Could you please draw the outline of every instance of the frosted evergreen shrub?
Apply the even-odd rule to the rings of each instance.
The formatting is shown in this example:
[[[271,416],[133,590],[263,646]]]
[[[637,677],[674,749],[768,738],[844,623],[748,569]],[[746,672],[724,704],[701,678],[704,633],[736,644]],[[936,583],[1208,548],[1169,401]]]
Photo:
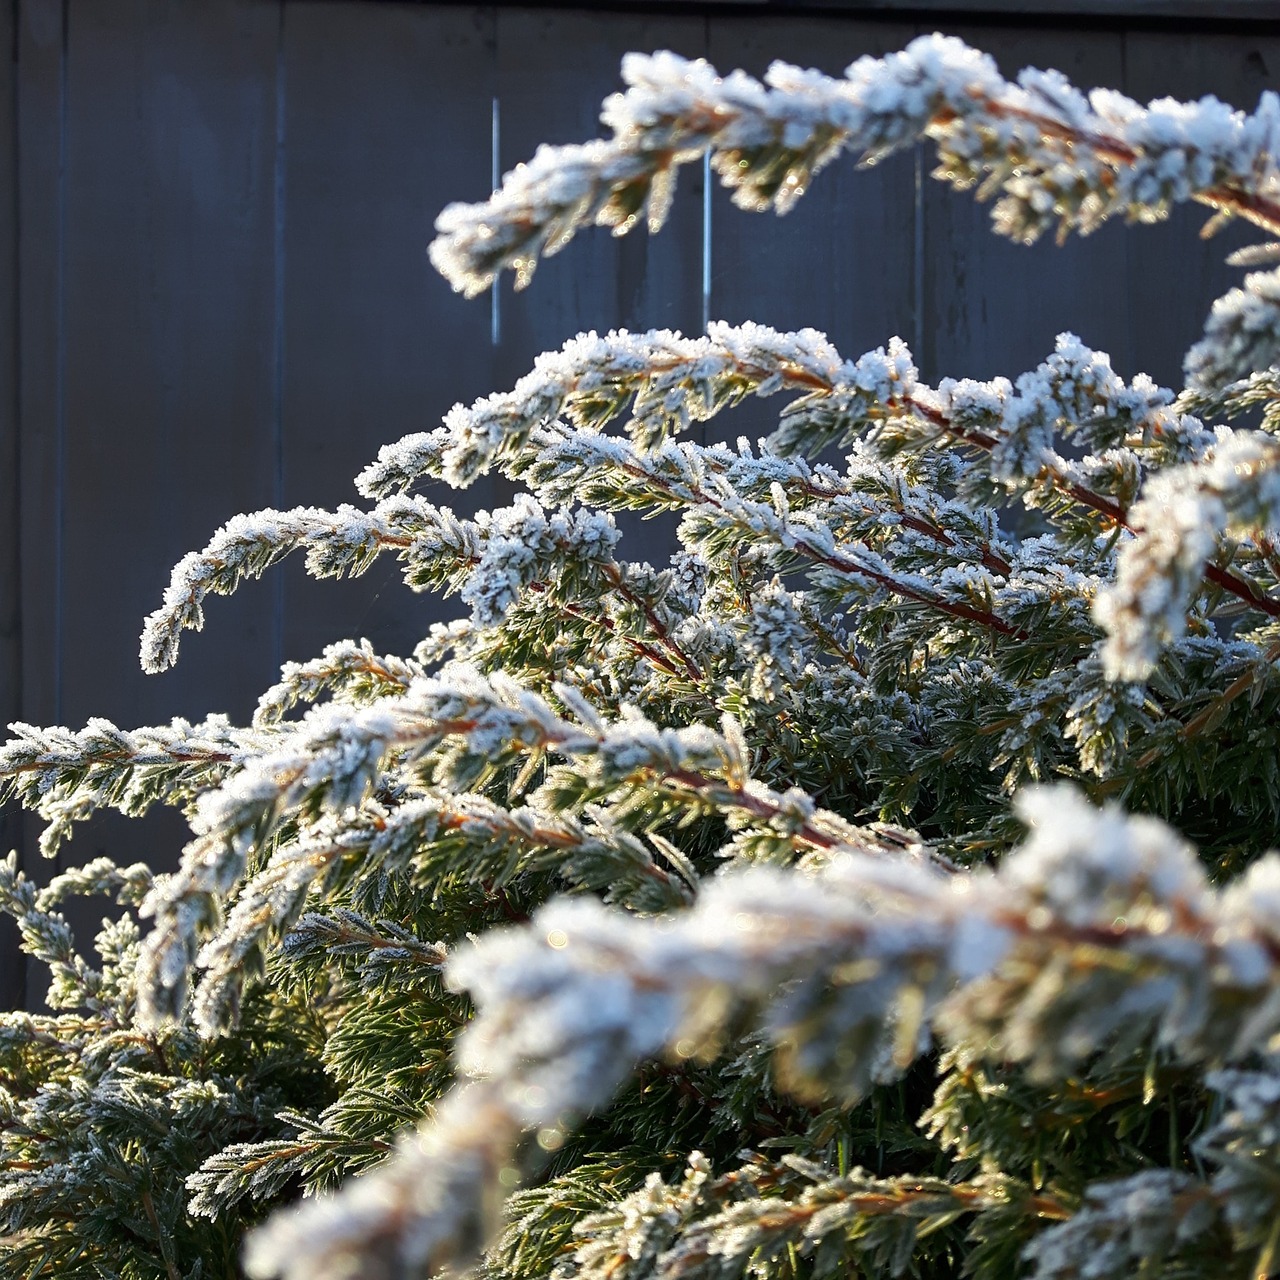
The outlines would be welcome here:
[[[820,334],[718,324],[694,339],[667,332],[576,336],[518,383],[384,449],[357,480],[367,505],[239,515],[181,563],[142,640],[144,667],[167,668],[206,603],[298,549],[318,577],[353,575],[394,554],[411,588],[457,593],[471,612],[399,658],[347,641],[284,671],[246,727],[221,719],[126,731],[99,720],[78,731],[17,725],[0,758],[6,790],[44,818],[46,854],[96,810],[178,806],[193,831],[174,876],[98,860],[37,890],[9,858],[0,903],[53,976],[47,1011],[0,1020],[0,1275],[180,1280],[230,1276],[388,1280],[474,1267],[482,1280],[720,1280],[836,1276],[1255,1277],[1280,1267],[1280,857],[1263,851],[1280,840],[1280,274],[1265,246],[1243,256],[1257,270],[1214,306],[1177,396],[1064,333],[1039,367],[1010,379],[923,384],[902,341],[849,360]],[[938,146],[938,177],[994,198],[995,230],[1021,241],[1158,218],[1185,199],[1280,232],[1280,100],[1267,94],[1251,116],[1214,102],[1139,104],[1032,70],[1006,84],[987,57],[936,35],[834,78],[777,64],[762,83],[665,54],[628,57],[603,142],[541,151],[484,204],[445,209],[431,257],[459,290],[477,295],[510,267],[519,283],[585,224],[659,229],[678,167],[706,155],[744,209],[786,209],[845,151],[873,162],[925,135]],[[691,443],[687,430],[756,395],[783,402],[773,435],[732,445]],[[626,559],[613,512],[676,514],[680,551],[658,567]],[[497,471],[526,488],[510,507],[467,520],[422,495]],[[127,909],[84,959],[58,910],[67,895],[109,892]],[[1023,507],[1015,536],[996,514]]]

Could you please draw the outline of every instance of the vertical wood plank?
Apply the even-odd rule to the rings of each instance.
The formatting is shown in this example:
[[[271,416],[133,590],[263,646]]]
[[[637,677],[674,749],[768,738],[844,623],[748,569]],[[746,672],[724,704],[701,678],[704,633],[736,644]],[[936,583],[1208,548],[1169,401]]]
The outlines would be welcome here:
[[[161,677],[143,676],[136,655],[141,619],[157,605],[173,563],[234,514],[269,503],[273,479],[272,406],[274,85],[278,21],[274,7],[245,0],[182,6],[131,0],[105,5],[79,0],[70,6],[67,65],[65,288],[65,521],[62,606],[65,638],[62,715],[73,724],[99,714],[130,724],[223,710],[244,718],[274,673],[271,600],[250,588],[231,601],[211,601],[207,633],[186,639],[177,671]]]
[[[18,173],[17,212],[19,229],[18,296],[19,317],[18,356],[20,592],[19,603],[23,628],[21,651],[21,717],[28,722],[51,724],[58,716],[58,609],[61,476],[60,455],[61,417],[59,367],[62,344],[61,301],[61,183],[64,51],[62,0],[21,0],[18,11]],[[20,987],[23,1007],[38,1008],[48,977],[19,960],[10,983],[15,998]],[[36,850],[37,824],[27,814],[21,824],[21,861],[26,872],[43,878],[47,873]]]
[[[0,19],[0,195],[0,507],[0,728],[21,716],[20,506],[18,471],[21,457],[18,434],[17,391],[17,173],[18,160],[16,98],[17,4],[7,4]],[[0,1010],[16,1007],[23,998],[24,977],[15,929],[6,920],[0,933]],[[22,812],[13,804],[0,807],[0,856],[20,844]]]
[[[911,155],[899,155],[870,170],[858,170],[855,156],[841,156],[816,176],[810,189],[787,215],[745,213],[732,205],[729,193],[717,184],[712,207],[711,318],[737,323],[753,319],[787,331],[809,326],[824,332],[847,358],[882,345],[896,334],[914,343],[916,282],[916,177]],[[904,22],[715,16],[710,23],[710,59],[723,76],[738,67],[760,78],[775,59],[838,76],[860,55],[878,56],[905,47],[916,31]],[[713,428],[722,439],[767,432],[775,425],[781,399],[750,403]]]
[[[1128,290],[1117,286],[1127,278],[1129,242],[1135,232],[1110,224],[1087,238],[1075,236],[1059,247],[1050,235],[1031,246],[1016,244],[990,230],[989,207],[976,203],[972,192],[957,192],[927,177],[924,188],[924,309],[921,366],[926,378],[1016,376],[1051,354],[1056,334],[1070,330],[1092,347],[1108,351],[1118,372],[1126,378],[1134,373],[1133,316]],[[1027,65],[1057,68],[1084,91],[1095,86],[1119,87],[1123,76],[1122,33],[1074,28],[981,26],[977,28],[944,22],[942,29],[993,55],[1007,79]],[[925,160],[926,173],[932,166],[931,153]]]
[[[223,710],[243,719],[273,672],[272,613],[248,595],[214,611],[211,632],[186,645],[178,671],[159,678],[143,676],[136,656],[141,619],[157,605],[173,563],[235,512],[260,506],[270,497],[272,448],[270,410],[272,105],[277,23],[272,8],[242,0],[211,6],[175,6],[132,0],[109,6],[74,0],[63,6],[57,106],[50,88],[25,116],[41,165],[53,166],[56,182],[37,168],[23,194],[23,271],[31,276],[33,317],[23,294],[23,446],[45,473],[24,489],[24,595],[42,598],[23,645],[35,661],[50,654],[53,699],[33,682],[34,721],[78,724],[101,714],[128,726]],[[102,814],[86,826],[56,866],[82,862],[100,853],[171,869],[189,833],[179,814],[161,809],[140,822]],[[103,904],[72,903],[67,912],[83,948],[91,943]],[[55,188],[52,249],[31,219],[50,215],[34,203],[48,186]],[[47,974],[31,966],[27,1007],[39,1007]],[[32,75],[53,61],[32,32]],[[27,864],[36,863],[34,822],[25,841]]]
[[[1212,212],[1201,205],[1176,206],[1167,222],[1130,229],[1128,288],[1134,300],[1133,329],[1135,364],[1167,386],[1182,386],[1182,355],[1201,335],[1213,300],[1241,282],[1245,271],[1227,266],[1224,259],[1233,249],[1268,238],[1258,229],[1240,221],[1207,242],[1198,233]],[[1243,34],[1201,33],[1192,41],[1185,34],[1133,29],[1124,35],[1125,63],[1124,91],[1142,103],[1168,95],[1187,102],[1209,94],[1251,113],[1263,91],[1280,89],[1280,36],[1259,28]]]
[[[17,200],[20,242],[18,304],[21,321],[18,343],[18,410],[21,434],[20,463],[21,608],[24,630],[21,713],[26,720],[50,723],[59,713],[57,690],[58,513],[60,506],[59,432],[60,428],[59,355],[61,348],[61,191],[63,27],[61,0],[22,0],[19,10],[17,44],[19,62]]]
[[[0,314],[0,532],[0,714],[4,724],[20,715],[21,662],[19,592],[20,572],[19,551],[20,537],[18,471],[21,455],[18,438],[16,345],[17,339],[17,146],[15,30],[16,6],[9,5],[0,17],[0,175]],[[0,812],[0,838],[10,840],[9,828]]]
[[[516,376],[528,371],[534,356],[585,330],[666,328],[694,332],[700,316],[701,224],[700,179],[691,165],[681,171],[668,223],[654,238],[639,229],[624,237],[614,237],[603,228],[583,229],[561,255],[543,261],[526,291],[513,294],[509,278],[503,280],[499,375]],[[547,9],[498,9],[498,89],[500,120],[500,161],[504,173],[531,157],[542,143],[586,142],[605,133],[599,121],[600,103],[623,87],[620,69],[623,54],[669,49],[694,59],[704,54],[704,19]]]
[[[284,498],[287,505],[360,501],[350,481],[384,443],[433,426],[452,404],[491,390],[491,348],[487,305],[455,296],[427,261],[426,250],[437,211],[453,199],[482,198],[489,188],[493,46],[491,13],[475,7],[288,3],[285,20],[285,231],[283,404]],[[306,580],[299,564],[285,566],[284,651],[286,658],[307,659],[336,639],[365,635],[392,652],[409,653],[433,620],[457,615],[457,602],[411,594],[402,584],[397,563],[390,556],[353,584]],[[455,504],[461,508],[483,499],[483,488]]]
[[[671,329],[693,334],[701,330],[701,169],[690,165],[681,171],[668,223],[654,238],[641,228],[616,238],[602,228],[584,229],[560,254],[541,263],[528,289],[514,294],[508,277],[500,284],[500,344],[496,358],[496,386],[506,389],[531,368],[535,356],[584,331]],[[545,10],[501,7],[497,15],[501,170],[505,172],[531,158],[540,144],[578,143],[603,135],[598,113],[605,97],[623,88],[619,70],[623,54],[670,49],[687,57],[704,56],[706,26],[702,16],[628,14],[584,10]],[[672,520],[646,522],[626,512],[616,517],[623,534],[618,553],[624,559],[663,564],[675,546]],[[509,502],[511,489],[499,483],[493,488],[497,501]]]
[[[561,254],[542,262],[527,290],[513,294],[509,278],[503,279],[499,373],[504,379],[527,372],[535,355],[584,330],[669,328],[695,332],[700,318],[701,229],[700,180],[693,166],[682,168],[668,224],[653,238],[641,228],[624,237],[613,237],[603,228],[584,229]],[[533,156],[539,144],[578,143],[604,134],[598,115],[604,98],[623,88],[619,68],[624,53],[670,49],[690,58],[704,55],[705,23],[701,17],[631,15],[622,13],[501,7],[497,16],[498,91],[500,108],[500,157],[503,173]]]

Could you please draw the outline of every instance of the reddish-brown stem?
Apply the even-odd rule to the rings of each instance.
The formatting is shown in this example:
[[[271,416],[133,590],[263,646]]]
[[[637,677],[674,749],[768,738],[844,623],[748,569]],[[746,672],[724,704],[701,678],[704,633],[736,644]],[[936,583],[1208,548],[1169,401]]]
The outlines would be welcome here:
[[[1086,148],[1106,163],[1118,168],[1128,167],[1136,162],[1139,152],[1113,136],[1074,129],[1052,118],[1024,108],[1011,107],[985,95],[974,95],[992,115],[1021,119],[1033,124],[1043,133],[1080,148]],[[1280,203],[1227,182],[1194,194],[1191,198],[1214,209],[1229,211],[1272,233],[1280,233]],[[950,110],[938,113],[930,123],[944,125],[955,116]]]
[[[578,847],[582,842],[571,834],[536,824],[530,832],[520,832],[521,838],[532,844],[536,844],[558,849],[568,849]],[[437,819],[440,826],[450,830],[460,830],[471,825],[487,825],[489,830],[503,834],[509,834],[511,830],[509,826],[497,823],[487,823],[483,814],[463,813],[442,813]],[[651,878],[667,886],[673,883],[672,878],[661,868],[651,862],[640,869]]]
[[[778,806],[729,783],[692,770],[681,770],[665,775],[667,783],[702,794],[712,795],[753,816],[765,820],[778,816],[780,810]],[[831,849],[839,847],[845,842],[805,822],[795,832],[796,837],[805,843],[818,848]]]
[[[1129,523],[1126,510],[1112,500],[1060,475],[1051,469],[1046,469],[1048,478],[1059,491],[1074,501],[1099,513],[1115,526],[1133,532],[1133,526]],[[1229,570],[1207,561],[1203,576],[1215,585],[1269,616],[1280,617],[1280,602],[1263,594],[1251,583]],[[985,433],[957,428],[942,412],[911,397],[905,397],[898,403],[959,439],[987,451],[993,448],[997,441]]]
[[[1243,600],[1259,611],[1273,617],[1280,617],[1280,602],[1261,593],[1252,583],[1215,564],[1210,563],[1205,566],[1204,574],[1206,578],[1217,586]]]
[[[917,589],[859,563],[836,552],[821,552],[804,538],[796,536],[789,547],[810,559],[849,575],[861,577],[904,597],[956,617],[975,622],[1017,639],[1028,639],[1028,635],[991,612],[957,601],[947,600]],[[639,466],[620,464],[621,469],[674,496],[675,489]],[[723,512],[725,505],[703,491],[697,491],[696,501]]]
[[[943,529],[922,517],[915,516],[895,508],[897,514],[902,525],[934,540],[951,550],[959,545],[955,539]],[[850,497],[854,494],[848,487],[831,484],[822,484],[810,479],[800,479],[797,486],[811,496],[825,501],[838,497]],[[996,573],[1006,576],[1011,572],[1011,564],[986,544],[977,544],[976,549],[984,566]],[[827,390],[832,389],[828,383]]]
[[[357,944],[366,946],[371,950],[403,950],[407,952],[407,957],[411,962],[434,968],[438,968],[444,965],[447,959],[446,953],[442,947],[423,946],[422,950],[416,952],[408,949],[402,940],[387,937],[376,933],[356,930],[347,925],[341,925],[334,931],[338,941],[332,945]]]
[[[172,1247],[164,1234],[156,1212],[152,1195],[149,1189],[144,1189],[141,1194],[141,1201],[148,1221],[155,1233],[158,1247],[160,1248],[168,1280],[182,1280],[171,1257]]]
[[[861,576],[907,599],[912,600],[953,616],[978,623],[1002,634],[1021,640],[1029,639],[1029,635],[991,612],[958,601],[948,600],[920,591],[886,575],[881,574],[839,554],[820,551],[802,538],[796,538],[792,546],[810,558],[847,574]]]
[[[688,678],[696,685],[702,682],[701,672],[670,634],[668,630],[658,617],[651,603],[632,590],[623,580],[619,566],[610,562],[603,570],[606,579],[620,595],[641,610],[650,628],[663,646],[681,663]]]
[[[1032,124],[1043,134],[1067,143],[1073,147],[1089,151],[1114,169],[1134,165],[1139,153],[1127,144],[1108,134],[1075,129],[1054,118],[1025,108],[1010,105],[975,90],[972,98],[993,116],[1020,119]],[[1214,209],[1229,211],[1272,233],[1280,233],[1280,203],[1227,182],[1194,194],[1191,198]],[[704,136],[710,146],[715,135],[739,116],[738,112],[706,109],[681,121],[691,134]],[[932,129],[943,128],[956,120],[958,114],[949,107],[943,107],[934,113],[921,132],[927,135]]]
[[[845,1202],[854,1205],[861,1216],[875,1216],[899,1211],[916,1202],[949,1198],[971,1211],[985,1207],[993,1201],[991,1192],[982,1188],[959,1185],[935,1188],[918,1185],[895,1187],[881,1191],[854,1192],[842,1198]],[[777,1209],[759,1218],[759,1225],[766,1229],[779,1229],[802,1224],[831,1206],[829,1201],[816,1200],[806,1203],[780,1202]],[[1064,1202],[1048,1195],[1040,1194],[1027,1197],[1026,1207],[1033,1216],[1055,1220],[1066,1220],[1073,1214]]]
[[[230,763],[234,757],[226,752],[201,752],[171,750],[163,753],[167,761],[177,764],[192,763]],[[152,748],[146,751],[134,752],[115,750],[98,753],[87,762],[88,766],[136,762],[139,756],[162,754]],[[38,760],[0,768],[0,776],[43,770],[51,770],[66,766],[66,760]],[[75,767],[83,767],[86,762],[78,760]]]
[[[1177,729],[1177,737],[1186,742],[1197,736],[1214,717],[1254,686],[1257,670],[1256,666],[1240,675],[1206,706]],[[1136,767],[1139,771],[1154,763],[1162,753],[1163,747],[1151,747],[1138,759]],[[1280,659],[1280,640],[1268,648],[1261,658],[1261,665],[1270,666]]]
[[[606,580],[628,601],[640,608],[660,644],[680,663],[689,679],[695,684],[701,682],[701,674],[691,660],[675,642],[657,617],[651,605],[627,587],[616,564],[611,563],[601,567]],[[680,674],[679,670],[652,646],[643,641],[619,632],[612,621],[602,615],[592,615],[572,605],[560,605],[562,611],[578,619],[599,625],[672,674]],[[376,537],[381,544],[402,548],[412,545],[413,540],[380,534]],[[529,584],[531,590],[540,593],[548,590],[548,584],[538,581]],[[470,563],[478,563],[474,558],[470,558]]]
[[[679,770],[665,775],[664,781],[668,784],[705,795],[710,799],[727,804],[766,821],[782,814],[781,807],[760,795],[752,793],[729,782],[692,770]],[[794,830],[792,837],[816,848],[826,849],[849,848],[849,840],[825,831],[806,820]],[[904,852],[913,846],[905,832],[895,839],[894,829],[886,828],[880,832],[866,833],[867,839],[858,846],[866,853],[884,853],[892,850]]]

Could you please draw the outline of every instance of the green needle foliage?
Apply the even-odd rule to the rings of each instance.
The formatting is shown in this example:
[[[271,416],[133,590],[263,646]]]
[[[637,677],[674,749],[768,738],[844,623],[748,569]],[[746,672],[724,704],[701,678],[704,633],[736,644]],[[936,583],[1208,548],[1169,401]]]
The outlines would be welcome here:
[[[178,806],[193,833],[173,876],[98,860],[37,890],[12,857],[0,867],[0,905],[51,977],[47,1013],[0,1016],[0,1278],[409,1280],[466,1268],[483,1280],[816,1280],[827,1276],[1222,1280],[1280,1274],[1280,855],[1280,576],[1280,270],[1266,268],[1214,305],[1178,396],[1064,333],[1040,366],[1010,379],[923,384],[903,342],[847,360],[820,333],[712,324],[706,334],[580,334],[507,391],[452,411],[441,428],[389,444],[356,481],[367,505],[238,515],[181,564],[142,638],[143,667],[167,668],[206,604],[298,550],[316,577],[352,575],[393,554],[410,588],[457,594],[470,612],[399,658],[350,641],[285,669],[249,724],[13,729],[0,754],[2,789],[44,818],[46,854],[96,811]],[[844,151],[874,162],[923,136],[937,143],[940,178],[994,200],[995,230],[1019,240],[1087,232],[1114,216],[1147,223],[1188,199],[1280,234],[1280,101],[1268,94],[1254,113],[1077,91],[1056,73],[1025,71],[1014,85],[961,42],[932,36],[836,79],[776,64],[763,84],[664,54],[625,60],[626,90],[604,106],[611,139],[541,151],[484,204],[445,209],[431,258],[460,291],[477,295],[508,267],[520,282],[585,224],[661,227],[678,167],[706,156],[743,208],[785,210]],[[773,434],[733,446],[690,442],[689,427],[771,394],[784,400]],[[524,489],[508,508],[464,518],[420,492],[498,471]],[[614,511],[671,517],[680,550],[659,566],[626,559]],[[68,895],[109,895],[120,907],[85,958],[58,907]]]

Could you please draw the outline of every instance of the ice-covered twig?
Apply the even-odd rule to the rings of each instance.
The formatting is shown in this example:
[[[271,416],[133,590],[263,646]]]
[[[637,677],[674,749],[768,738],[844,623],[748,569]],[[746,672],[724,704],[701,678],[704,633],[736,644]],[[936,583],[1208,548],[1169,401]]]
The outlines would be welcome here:
[[[545,699],[500,675],[485,677],[471,667],[453,666],[436,677],[415,678],[405,693],[361,708],[336,704],[314,708],[271,750],[253,758],[224,785],[202,794],[180,872],[157,885],[143,907],[156,921],[141,958],[140,1001],[144,1021],[154,1026],[179,1016],[186,1003],[188,978],[201,948],[201,935],[218,916],[221,902],[240,881],[250,852],[260,849],[286,818],[301,811],[339,815],[364,803],[392,771],[410,771],[450,738],[461,745],[445,768],[471,780],[478,769],[552,752],[573,760],[584,777],[585,798],[604,798],[623,788],[646,787],[663,803],[694,812],[719,812],[766,832],[775,844],[800,850],[855,848],[923,858],[920,844],[889,829],[855,827],[794,789],[780,793],[751,778],[748,749],[737,726],[727,717],[721,734],[701,726],[665,730],[633,712],[608,725],[573,689],[560,685],[558,694],[578,718],[567,720]],[[271,863],[216,940],[205,947],[203,962],[216,969],[199,1025],[212,1034],[235,1010],[226,1000],[238,961],[258,947],[265,933],[283,926],[302,910],[306,889],[344,849],[372,848],[375,834],[348,818],[341,833],[302,843]]]
[[[1280,269],[1246,275],[1242,288],[1233,289],[1215,301],[1202,340],[1190,349],[1184,361],[1188,387],[1193,393],[1210,394],[1222,390],[1228,383],[1248,378],[1256,373],[1268,374],[1280,361]]]
[[[512,506],[465,520],[416,496],[392,495],[367,512],[344,504],[335,513],[306,507],[280,513],[270,509],[234,519],[216,533],[202,552],[188,554],[175,567],[161,607],[147,618],[141,641],[142,665],[149,673],[164,670],[176,661],[181,631],[203,628],[203,601],[208,593],[231,594],[246,578],[257,577],[293,550],[305,550],[307,572],[321,578],[363,574],[383,551],[392,551],[403,561],[405,581],[415,589],[439,588],[459,591],[479,626],[491,625],[500,619],[524,588],[544,574],[561,576],[611,563],[618,534],[610,517],[592,511],[546,512],[530,495],[519,495]]]
[[[810,329],[788,334],[755,323],[735,326],[713,321],[705,337],[688,338],[670,331],[584,333],[568,341],[560,352],[543,353],[510,392],[492,394],[467,407],[455,405],[437,431],[414,434],[386,447],[356,481],[364,495],[381,498],[406,489],[423,475],[439,475],[454,487],[464,487],[498,461],[518,454],[533,430],[552,424],[562,413],[578,428],[593,432],[629,409],[628,432],[640,447],[651,448],[693,423],[706,420],[750,394],[767,395],[784,390],[829,392],[856,379],[870,389],[888,381],[900,381],[908,392],[916,376],[905,347],[868,355],[860,365],[845,364],[825,336]]]
[[[439,215],[431,259],[453,286],[471,297],[487,288],[503,268],[515,269],[517,288],[528,283],[540,256],[556,252],[582,227],[597,222],[623,234],[645,217],[651,231],[665,221],[678,166],[708,154],[739,207],[788,211],[823,166],[846,150],[873,162],[925,135],[938,144],[938,176],[961,188],[980,183],[980,196],[999,194],[992,216],[996,230],[1017,240],[1032,241],[1047,231],[1087,233],[1117,214],[1146,221],[1164,217],[1171,204],[1192,199],[1274,231],[1280,230],[1280,189],[1275,158],[1280,152],[1280,99],[1265,93],[1254,115],[1244,115],[1209,97],[1191,105],[1161,99],[1144,108],[1113,90],[1095,90],[1086,98],[1058,73],[1024,69],[1015,85],[1004,80],[992,60],[954,37],[921,36],[900,53],[858,59],[840,79],[774,62],[763,84],[738,71],[722,79],[709,64],[666,53],[628,55],[621,70],[628,89],[606,101],[601,119],[614,136],[582,145],[540,149],[532,160],[507,174],[501,188],[482,204],[451,204]]]
[[[1192,597],[1206,577],[1218,585],[1225,576],[1237,582],[1239,576],[1212,563],[1228,530],[1245,536],[1280,528],[1280,443],[1258,432],[1232,432],[1225,427],[1203,460],[1166,469],[1151,477],[1125,523],[1136,534],[1120,553],[1116,580],[1096,599],[1095,616],[1109,635],[1103,658],[1111,679],[1145,680],[1162,651],[1185,632],[1186,616]],[[1280,613],[1280,602],[1263,595],[1249,583],[1248,602],[1273,617]]]
[[[367,639],[359,642],[341,641],[327,647],[320,658],[303,663],[287,662],[282,668],[280,681],[261,696],[254,716],[255,725],[276,725],[298,702],[314,702],[325,692],[334,692],[351,699],[373,698],[403,691],[415,677],[424,674],[421,663],[396,657],[376,654]]]
[[[1131,529],[1130,507],[1142,480],[1142,453],[1133,451],[1115,464],[1124,481],[1111,495],[1091,489],[1087,472],[1054,449],[1055,436],[1082,433],[1094,447],[1140,445],[1155,452],[1154,461],[1192,462],[1213,450],[1213,437],[1197,420],[1172,411],[1171,394],[1141,376],[1128,386],[1115,375],[1105,354],[1092,351],[1070,334],[1060,335],[1052,357],[1014,382],[945,382],[935,391],[918,383],[908,350],[899,342],[854,361],[842,361],[819,334],[783,335],[759,326],[714,325],[706,338],[690,341],[668,333],[587,335],[542,362],[513,392],[455,409],[439,432],[409,437],[384,449],[360,481],[370,494],[394,493],[426,474],[468,480],[501,460],[551,500],[603,499],[609,486],[568,483],[586,467],[574,459],[613,452],[613,471],[658,466],[680,454],[682,472],[709,467],[740,497],[753,488],[742,463],[729,464],[722,447],[661,443],[676,410],[664,398],[682,387],[705,416],[744,394],[790,385],[806,391],[786,412],[774,445],[788,450],[813,448],[862,432],[881,454],[922,447],[939,434],[987,460],[972,476],[1046,506],[1040,492],[1095,514],[1101,530]],[[1210,562],[1219,544],[1212,538],[1203,548],[1201,576],[1269,616],[1280,616],[1280,606],[1234,569]],[[622,410],[633,396],[636,443],[631,448],[593,430]],[[773,462],[771,484],[805,479]],[[579,425],[573,433],[550,424],[562,411]],[[917,600],[905,579],[898,594]],[[891,575],[871,567],[889,590]]]
[[[8,726],[15,736],[0,747],[0,799],[15,798],[47,820],[40,847],[47,856],[53,856],[75,826],[105,807],[133,816],[144,814],[154,803],[184,803],[203,788],[217,783],[237,761],[265,745],[266,735],[233,727],[225,716],[215,715],[196,725],[179,718],[165,726],[123,730],[103,718],[92,718],[80,732],[60,727],[44,729],[18,722]]]

